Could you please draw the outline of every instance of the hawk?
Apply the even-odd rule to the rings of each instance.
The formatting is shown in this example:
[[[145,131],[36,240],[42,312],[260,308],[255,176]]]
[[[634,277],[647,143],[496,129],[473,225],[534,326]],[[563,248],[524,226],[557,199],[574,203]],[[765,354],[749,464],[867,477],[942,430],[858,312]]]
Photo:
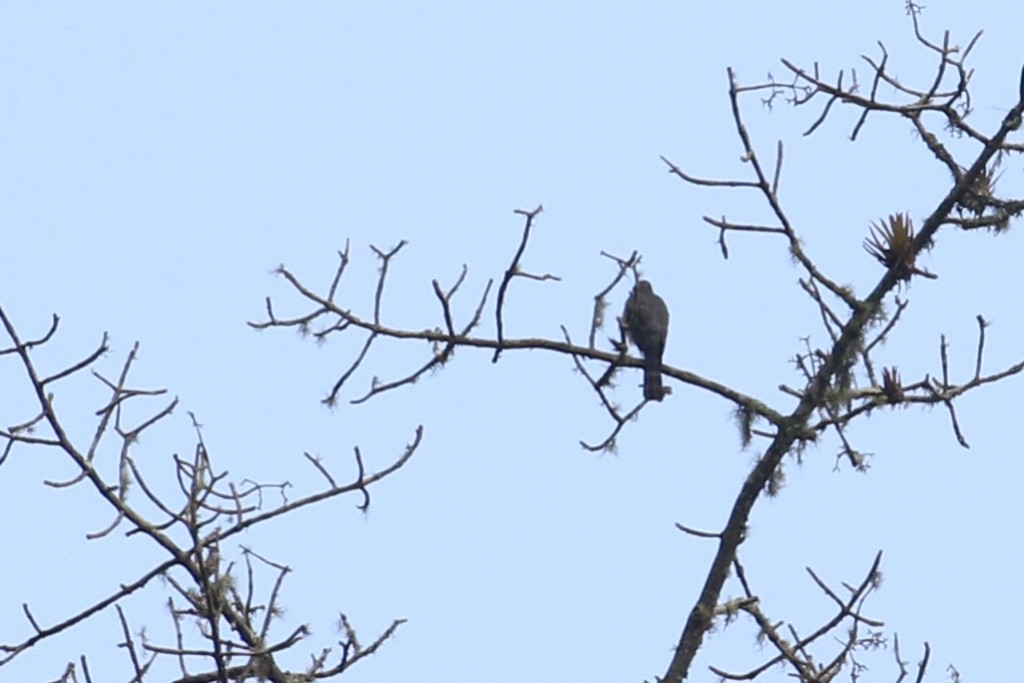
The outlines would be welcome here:
[[[669,391],[663,387],[661,371],[662,362],[667,336],[669,320],[669,311],[663,299],[655,294],[649,281],[639,280],[627,301],[621,318],[627,337],[638,347],[644,358],[644,399],[661,401]]]

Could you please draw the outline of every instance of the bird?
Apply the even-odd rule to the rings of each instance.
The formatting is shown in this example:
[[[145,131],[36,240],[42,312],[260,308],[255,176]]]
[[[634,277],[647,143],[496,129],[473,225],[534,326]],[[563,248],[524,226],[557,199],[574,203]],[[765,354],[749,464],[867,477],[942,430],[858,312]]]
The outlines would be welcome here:
[[[639,279],[625,305],[621,319],[627,336],[638,347],[644,358],[644,399],[661,401],[669,391],[663,387],[661,369],[667,337],[669,321],[669,311],[663,299],[654,293],[651,282]]]

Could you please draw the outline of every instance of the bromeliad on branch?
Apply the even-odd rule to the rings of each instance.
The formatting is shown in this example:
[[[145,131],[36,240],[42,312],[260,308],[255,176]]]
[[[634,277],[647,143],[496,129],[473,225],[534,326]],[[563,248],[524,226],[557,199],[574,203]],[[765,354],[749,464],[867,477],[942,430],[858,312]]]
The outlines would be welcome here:
[[[864,240],[864,249],[889,269],[893,269],[898,281],[909,281],[913,275],[920,275],[934,280],[938,276],[915,266],[917,252],[914,245],[915,235],[911,219],[902,213],[891,214],[887,220],[871,223],[871,237]]]

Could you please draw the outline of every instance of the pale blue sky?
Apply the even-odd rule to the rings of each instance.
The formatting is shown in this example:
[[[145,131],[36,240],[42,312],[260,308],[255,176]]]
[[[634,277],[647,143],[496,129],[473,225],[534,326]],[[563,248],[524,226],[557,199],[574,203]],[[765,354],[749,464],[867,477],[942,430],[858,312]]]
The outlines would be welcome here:
[[[294,651],[294,665],[336,640],[336,613],[346,611],[366,642],[398,616],[409,620],[394,639],[344,680],[497,681],[636,681],[662,674],[704,577],[713,546],[678,533],[673,523],[718,529],[756,453],[740,451],[728,403],[683,385],[625,430],[616,456],[584,453],[577,442],[601,440],[611,427],[592,392],[565,356],[509,352],[494,366],[488,353],[462,349],[443,372],[364,404],[328,410],[318,403],[350,361],[357,340],[338,337],[322,347],[284,331],[252,332],[269,294],[283,313],[305,310],[271,270],[282,262],[316,289],[328,286],[339,250],[351,239],[352,263],[340,301],[357,312],[369,313],[377,264],[368,246],[411,242],[392,264],[383,320],[412,330],[441,324],[431,278],[450,286],[466,263],[470,272],[454,311],[465,320],[488,279],[500,277],[518,242],[522,223],[512,210],[545,204],[524,262],[527,271],[557,273],[560,283],[515,282],[506,311],[506,335],[586,338],[593,296],[613,275],[602,250],[626,256],[635,248],[674,316],[665,360],[787,409],[792,403],[776,387],[801,382],[790,361],[807,335],[820,344],[824,333],[780,239],[733,237],[724,262],[703,214],[759,222],[769,217],[754,193],[692,189],[666,173],[660,154],[698,175],[746,178],[727,102],[727,65],[746,83],[784,74],[780,56],[830,74],[852,66],[866,83],[863,55],[888,46],[893,72],[912,85],[930,84],[935,60],[916,45],[900,0],[830,3],[801,1],[784,4],[659,2],[605,7],[587,3],[6,3],[0,9],[0,220],[3,234],[0,301],[27,338],[45,331],[51,312],[62,316],[61,333],[37,358],[51,369],[88,354],[108,330],[113,350],[97,369],[112,376],[135,340],[142,342],[133,385],[167,388],[182,400],[178,413],[144,437],[137,457],[155,473],[194,447],[186,410],[197,413],[215,462],[238,479],[293,482],[293,497],[320,484],[301,452],[319,453],[343,479],[357,444],[372,468],[387,464],[424,424],[424,443],[407,468],[377,487],[365,519],[351,497],[303,511],[239,541],[294,569],[285,587],[286,631],[307,621],[315,636]],[[933,681],[953,662],[970,681],[1004,677],[1020,630],[1020,379],[969,396],[958,406],[971,451],[956,446],[944,410],[881,412],[850,431],[860,449],[875,453],[868,476],[833,469],[836,444],[830,440],[787,467],[788,486],[778,498],[759,503],[741,558],[768,614],[810,632],[830,607],[802,570],[808,565],[833,584],[859,581],[880,548],[886,580],[865,611],[899,633],[905,659],[916,662],[924,639],[933,645]],[[856,145],[847,141],[856,113],[840,110],[811,138],[800,137],[820,109],[761,108],[754,96],[746,101],[747,124],[766,160],[780,137],[787,145],[781,196],[811,255],[836,279],[865,294],[882,271],[859,246],[871,221],[900,210],[919,220],[946,190],[947,175],[904,123],[873,115]],[[0,643],[25,637],[22,601],[47,625],[135,577],[159,555],[142,538],[84,541],[110,518],[86,490],[47,490],[39,480],[69,476],[69,465],[53,453],[20,448],[0,471],[6,562],[0,564]],[[955,377],[972,373],[978,313],[991,320],[986,367],[991,371],[1024,358],[1024,328],[1019,321],[1021,237],[943,234],[925,262],[941,279],[913,283],[906,320],[877,358],[912,381],[938,371],[939,334],[947,334]],[[922,26],[937,41],[946,27],[960,45],[984,28],[974,59],[976,127],[991,131],[1015,99],[1021,62],[1021,6],[1004,0],[975,5],[943,0],[928,3]],[[124,680],[129,675],[114,611],[78,631],[24,655],[0,672],[0,680],[49,681],[84,651],[96,680]],[[708,663],[736,670],[763,661],[748,621],[711,635],[693,680],[713,680]],[[360,396],[374,374],[396,377],[426,361],[426,346],[381,342],[343,398]],[[104,393],[85,376],[58,389],[57,402],[75,436],[86,438]],[[132,625],[161,645],[172,644],[160,585],[125,603]],[[24,377],[9,360],[0,363],[0,421],[6,426],[31,417]],[[625,405],[639,399],[639,373],[623,373],[616,394]],[[1020,193],[1020,166],[1008,165],[999,188]],[[872,675],[895,679],[889,655],[873,661]],[[480,334],[494,334],[490,308]]]

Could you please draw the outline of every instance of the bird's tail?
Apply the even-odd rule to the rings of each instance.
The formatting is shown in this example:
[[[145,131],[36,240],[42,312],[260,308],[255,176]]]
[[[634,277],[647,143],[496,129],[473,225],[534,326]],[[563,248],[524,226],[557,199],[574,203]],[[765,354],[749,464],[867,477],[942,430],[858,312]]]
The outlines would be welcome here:
[[[644,399],[649,400],[662,401],[665,395],[665,390],[663,386],[660,366],[649,366],[645,367],[644,376]]]

